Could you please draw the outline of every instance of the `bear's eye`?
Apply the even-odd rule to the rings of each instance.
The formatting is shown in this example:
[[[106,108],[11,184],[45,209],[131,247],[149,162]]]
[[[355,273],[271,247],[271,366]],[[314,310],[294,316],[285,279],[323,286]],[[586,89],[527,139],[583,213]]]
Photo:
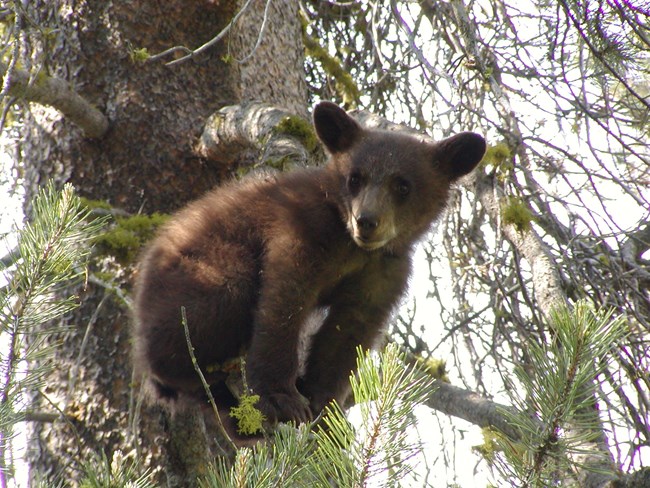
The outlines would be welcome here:
[[[357,193],[360,189],[362,185],[362,177],[359,173],[355,172],[356,173],[351,173],[348,178],[347,184],[348,188],[351,193]]]
[[[400,198],[404,198],[410,194],[411,188],[411,183],[406,180],[402,178],[396,178],[394,184],[394,191]]]

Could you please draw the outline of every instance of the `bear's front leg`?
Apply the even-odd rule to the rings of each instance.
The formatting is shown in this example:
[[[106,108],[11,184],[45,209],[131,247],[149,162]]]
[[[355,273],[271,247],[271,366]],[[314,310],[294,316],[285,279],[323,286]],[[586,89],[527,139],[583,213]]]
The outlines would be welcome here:
[[[313,338],[307,361],[306,373],[299,381],[299,389],[310,401],[311,412],[317,416],[327,404],[334,399],[343,409],[350,390],[349,378],[356,370],[357,350],[359,346],[364,350],[371,349],[379,345],[386,324],[395,305],[399,300],[405,288],[410,268],[410,259],[389,257],[370,264],[358,276],[352,277],[334,290],[328,316],[320,329]]]
[[[296,382],[298,367],[298,332],[291,320],[278,319],[277,327],[258,322],[246,360],[246,373],[249,386],[254,394],[260,395],[260,400],[256,406],[265,416],[268,421],[272,423],[290,421],[298,423],[308,422],[312,417],[308,400],[297,391]]]
[[[365,316],[358,306],[331,308],[329,316],[319,331],[314,337],[308,357],[306,373],[299,381],[299,389],[309,399],[311,411],[317,416],[333,399],[343,408],[350,391],[350,375],[356,371],[357,350],[359,346],[364,350],[375,348],[380,341],[385,323],[391,311],[382,308],[381,313],[369,313]]]
[[[301,328],[309,312],[314,307],[316,294],[308,285],[310,274],[305,267],[298,266],[301,262],[297,254],[289,252],[284,248],[279,254],[271,252],[267,255],[263,270],[261,290],[255,314],[252,339],[247,355],[246,370],[248,385],[254,393],[261,397],[257,406],[271,423],[287,421],[301,423],[311,421],[312,415],[307,399],[300,394],[295,385],[299,368],[298,350]]]

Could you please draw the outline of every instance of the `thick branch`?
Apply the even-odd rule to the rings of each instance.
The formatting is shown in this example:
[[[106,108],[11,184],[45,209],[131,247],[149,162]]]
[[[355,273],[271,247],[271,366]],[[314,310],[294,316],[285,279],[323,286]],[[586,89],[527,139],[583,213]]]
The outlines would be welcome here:
[[[474,392],[440,381],[436,381],[436,388],[428,399],[427,404],[430,408],[467,421],[482,428],[492,428],[506,435],[515,442],[522,437],[515,427],[509,422],[502,412],[506,410],[513,411],[512,407],[502,405],[487,399]]]
[[[109,122],[106,116],[73,90],[67,82],[61,79],[40,74],[32,81],[28,72],[20,69],[13,69],[7,72],[7,65],[0,61],[0,74],[4,77],[8,75],[9,79],[4,79],[4,85],[9,87],[7,93],[12,96],[33,102],[54,107],[80,127],[88,138],[101,138],[109,128]]]
[[[532,228],[521,232],[512,224],[501,224],[500,228],[509,242],[517,249],[530,265],[533,286],[540,310],[548,321],[551,310],[555,307],[566,303],[566,297],[561,285],[561,281],[557,265],[554,261],[550,251],[539,235]],[[503,196],[499,187],[493,184],[493,178],[483,173],[476,172],[467,179],[468,186],[471,185],[477,197],[497,228],[501,220],[501,208]]]
[[[222,168],[230,168],[245,155],[253,155],[255,164],[268,164],[275,167],[279,160],[284,165],[306,166],[315,158],[298,137],[278,130],[279,124],[288,118],[296,116],[284,110],[259,102],[251,103],[224,107],[209,118],[206,124],[197,149],[199,154],[209,160],[214,161]],[[304,121],[305,126],[309,127],[308,122]]]

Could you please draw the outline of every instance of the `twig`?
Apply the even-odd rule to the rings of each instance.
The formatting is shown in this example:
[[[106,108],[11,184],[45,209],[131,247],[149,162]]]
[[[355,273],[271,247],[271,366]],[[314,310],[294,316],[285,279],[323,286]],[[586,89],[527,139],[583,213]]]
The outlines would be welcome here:
[[[83,455],[82,448],[84,445],[79,432],[74,423],[81,423],[79,418],[72,417],[64,412],[49,396],[44,393],[42,389],[39,389],[37,393],[59,413],[58,418],[62,419],[67,424],[75,438],[76,444],[77,455],[79,459],[83,459]]]
[[[67,399],[66,404],[72,396],[77,380],[77,375],[81,362],[83,356],[93,327],[97,320],[99,315],[99,312],[109,295],[105,293],[101,300],[95,309],[87,325],[77,358],[70,372],[68,384]]]
[[[187,344],[193,366],[199,377],[207,395],[210,404],[213,410],[219,427],[222,434],[229,443],[235,452],[237,448],[227,432],[223,424],[215,401],[209,386],[201,370],[195,355],[194,353],[194,349],[191,342],[187,320],[185,307],[181,305],[181,316]]]
[[[133,302],[131,298],[118,286],[110,282],[102,280],[92,273],[88,274],[88,282],[95,284],[104,288],[108,291],[113,292],[122,302],[130,311],[133,307]]]
[[[267,24],[270,7],[272,0],[267,0],[265,7],[263,19],[262,24],[259,30],[257,39],[255,45],[250,52],[241,60],[237,60],[238,63],[243,63],[247,61],[251,57],[252,57],[258,48],[261,42],[263,35],[265,29]]]
[[[181,63],[198,55],[210,48],[225,37],[244,12],[246,11],[252,2],[252,0],[247,0],[246,4],[245,4],[222,31],[209,41],[196,49],[192,50],[183,46],[177,46],[166,50],[161,53],[152,56],[148,58],[148,62],[157,60],[171,53],[178,51],[183,51],[189,53],[184,56],[175,60],[166,63],[167,66],[172,66]]]
[[[129,388],[129,395],[128,424],[128,435],[127,439],[132,439],[135,447],[136,455],[137,460],[142,458],[142,447],[140,442],[136,442],[138,435],[139,424],[141,416],[140,415],[145,397],[145,386],[143,382],[140,382],[140,376],[133,368],[131,378],[131,385],[141,384],[137,390],[137,398],[135,395],[135,388]]]
[[[12,51],[9,59],[9,63],[6,69],[5,75],[0,93],[0,100],[1,100],[9,95],[13,80],[14,73],[16,69],[16,65],[19,58],[19,35],[22,30],[23,22],[23,17],[20,8],[14,8],[13,11],[15,17],[14,24],[14,31]],[[11,104],[7,103],[7,107]],[[2,127],[4,127],[4,119],[3,123]],[[0,65],[0,71],[2,68]]]
[[[62,414],[58,413],[42,412],[30,411],[26,411],[22,413],[23,421],[31,422],[46,423],[52,423],[62,418]]]

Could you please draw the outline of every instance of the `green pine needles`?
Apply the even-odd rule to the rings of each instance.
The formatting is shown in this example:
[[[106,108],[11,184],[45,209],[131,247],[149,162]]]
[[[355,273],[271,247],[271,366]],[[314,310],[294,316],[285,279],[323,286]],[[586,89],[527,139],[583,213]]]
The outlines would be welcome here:
[[[596,311],[585,302],[578,302],[571,311],[566,307],[556,309],[551,315],[551,327],[554,337],[551,344],[542,345],[532,342],[526,346],[531,359],[526,370],[521,366],[515,369],[517,379],[524,392],[516,402],[518,412],[506,411],[502,412],[521,433],[521,439],[516,442],[497,434],[496,439],[499,449],[495,458],[497,468],[514,486],[541,487],[577,484],[577,480],[561,479],[580,463],[583,468],[597,470],[600,463],[594,463],[592,447],[599,441],[599,434],[602,430],[595,403],[594,383],[608,364],[613,348],[624,337],[626,321],[613,317],[613,312]]]
[[[413,410],[415,406],[424,402],[433,389],[433,378],[417,368],[405,366],[405,361],[394,344],[389,344],[378,359],[369,354],[361,355],[358,361],[358,375],[351,378],[353,395],[359,410],[358,430],[354,430],[337,405],[329,406],[324,420],[325,428],[318,431],[316,435],[318,445],[315,470],[324,486],[329,486],[327,481],[337,479],[336,486],[364,487],[369,486],[393,486],[411,472],[413,466],[407,461],[421,450],[421,445],[407,438],[408,428],[414,424]]]
[[[105,453],[96,454],[88,460],[82,462],[82,468],[85,474],[84,479],[79,483],[79,488],[155,488],[156,486],[151,479],[150,472],[141,473],[139,468],[134,460],[128,457],[124,457],[121,452],[113,453],[112,460],[109,460]]]
[[[420,444],[407,438],[407,432],[414,423],[413,409],[431,394],[433,379],[417,367],[407,366],[396,345],[390,345],[377,357],[359,350],[358,375],[352,378],[353,395],[358,408],[358,422],[350,423],[338,405],[332,404],[316,425],[295,427],[281,424],[276,432],[272,444],[262,444],[252,449],[240,449],[234,462],[220,461],[202,485],[205,488],[255,487],[302,486],[329,488],[333,486],[358,488],[370,486],[396,486],[413,468],[410,458],[422,449]]]
[[[38,362],[41,366],[31,369],[26,368],[39,358],[44,358],[55,344],[47,340],[55,330],[55,325],[46,325],[69,312],[78,305],[79,297],[73,294],[71,285],[77,284],[83,280],[86,274],[85,263],[90,252],[89,241],[96,236],[102,224],[101,220],[91,219],[88,211],[83,208],[71,185],[65,185],[61,191],[57,191],[52,184],[48,184],[33,201],[31,222],[20,232],[19,243],[7,268],[1,269],[7,284],[0,289],[0,320],[2,344],[0,351],[0,474],[4,481],[13,474],[11,440],[14,435],[14,424],[25,419],[30,396],[37,392],[48,370],[43,360]]]

